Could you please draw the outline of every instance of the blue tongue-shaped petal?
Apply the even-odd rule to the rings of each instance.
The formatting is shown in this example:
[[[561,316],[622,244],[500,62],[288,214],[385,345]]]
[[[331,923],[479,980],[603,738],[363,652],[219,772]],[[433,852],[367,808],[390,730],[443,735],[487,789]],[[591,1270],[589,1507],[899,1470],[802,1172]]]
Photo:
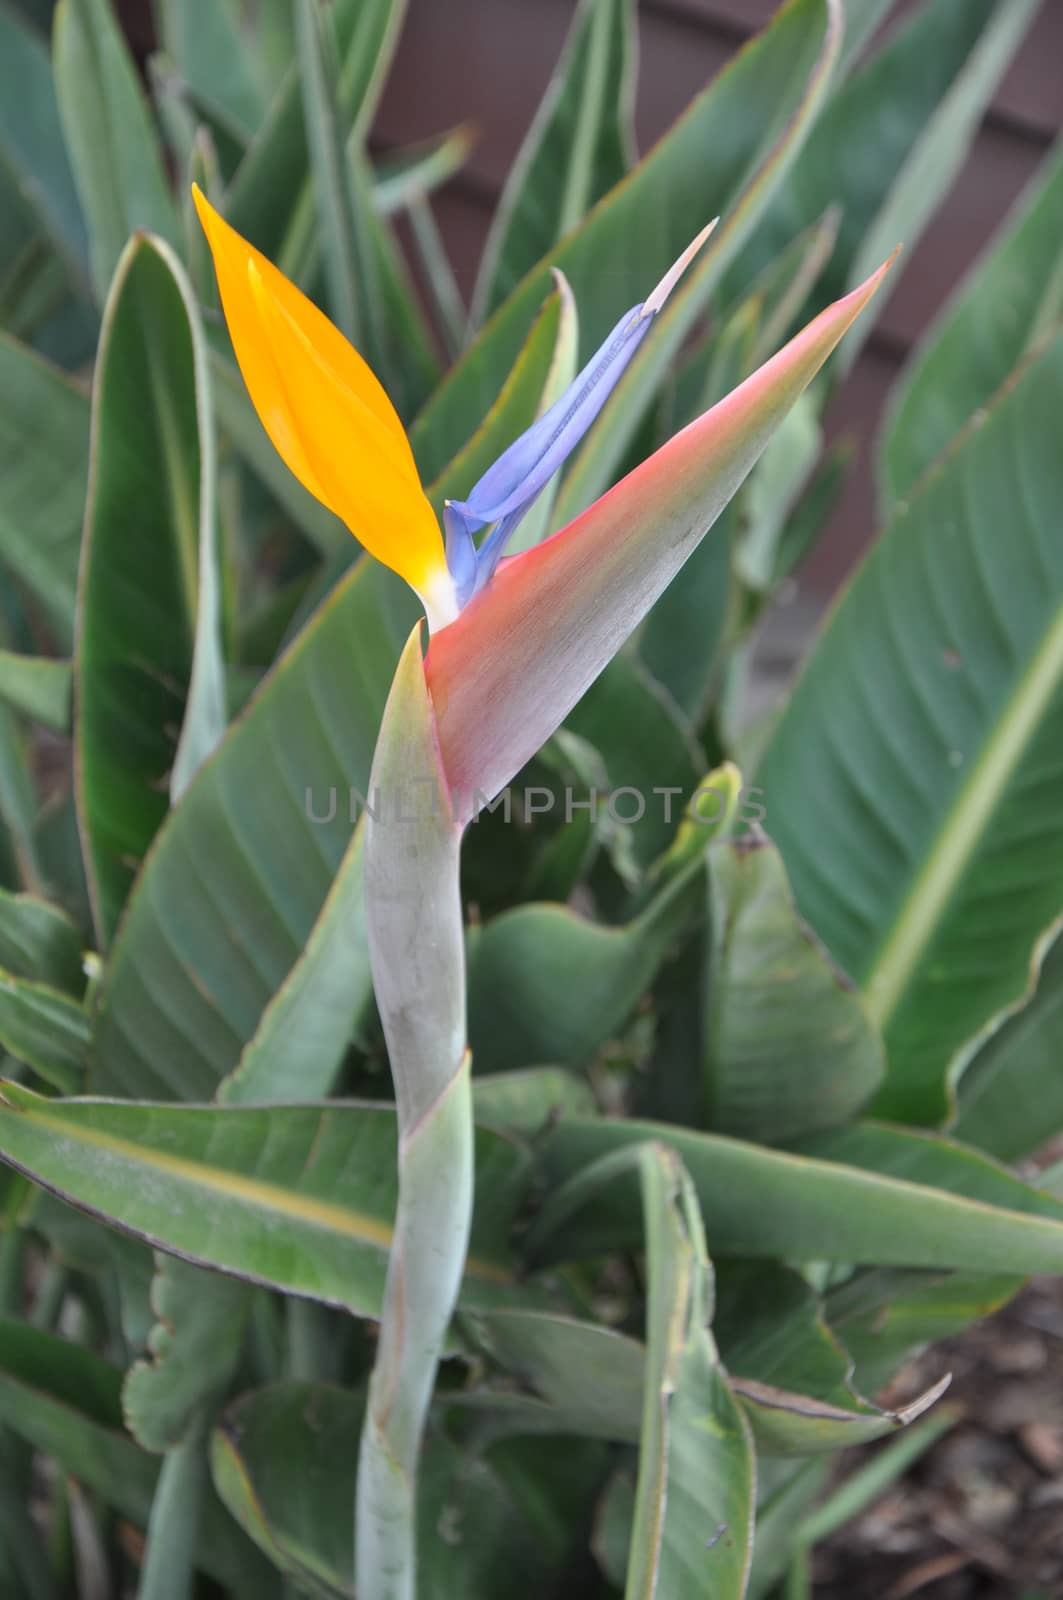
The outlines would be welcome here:
[[[627,311],[563,395],[491,465],[464,501],[448,501],[444,508],[447,560],[462,606],[489,580],[515,527],[597,417],[679,277],[715,226],[715,220],[700,232],[646,300]],[[491,523],[497,524],[477,552],[473,540],[473,532]]]

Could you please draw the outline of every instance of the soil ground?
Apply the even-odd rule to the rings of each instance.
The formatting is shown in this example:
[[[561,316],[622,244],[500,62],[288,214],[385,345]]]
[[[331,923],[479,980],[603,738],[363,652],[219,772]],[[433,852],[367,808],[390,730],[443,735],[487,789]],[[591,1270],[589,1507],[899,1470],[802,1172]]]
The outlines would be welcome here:
[[[1063,1280],[1034,1280],[1007,1308],[954,1340],[936,1346],[899,1375],[894,1388],[908,1397],[952,1371],[949,1403],[960,1407],[960,1420],[873,1508],[817,1548],[813,1575],[815,1600],[1052,1600],[1063,1600]],[[859,1463],[860,1452],[853,1451],[844,1471]]]

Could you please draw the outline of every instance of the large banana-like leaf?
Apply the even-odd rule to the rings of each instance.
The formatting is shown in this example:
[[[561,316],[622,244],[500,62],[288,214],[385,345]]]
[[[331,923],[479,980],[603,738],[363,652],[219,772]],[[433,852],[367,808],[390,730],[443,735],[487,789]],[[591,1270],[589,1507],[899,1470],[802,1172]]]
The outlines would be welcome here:
[[[180,227],[164,169],[162,153],[135,66],[109,0],[60,0],[55,17],[53,40],[56,92],[70,159],[89,230],[92,275],[98,297],[103,300],[129,235],[138,227],[152,230],[176,249],[180,242]]]
[[[340,1102],[318,1106],[195,1107],[99,1100],[49,1100],[6,1082],[0,1107],[0,1156],[51,1191],[91,1214],[172,1253],[244,1278],[375,1318],[379,1313],[397,1193],[395,1115],[390,1106]],[[462,1294],[472,1305],[516,1293],[507,1237],[527,1183],[527,1158],[499,1134],[481,1132],[477,1138],[479,1210]]]
[[[0,333],[0,559],[9,573],[27,587],[44,608],[62,648],[69,649],[73,635],[76,584],[89,451],[89,404],[83,389],[24,345]]]
[[[159,1253],[150,1299],[157,1319],[148,1339],[147,1356],[136,1361],[127,1373],[122,1392],[122,1407],[127,1426],[140,1445],[154,1452],[166,1452],[193,1438],[200,1408],[223,1394],[242,1353],[250,1294],[245,1285],[220,1273],[204,1271],[176,1258]]]
[[[364,834],[361,824],[354,831],[306,944],[277,992],[271,997],[237,1064],[219,1086],[218,1099],[230,1103],[278,1103],[326,1096],[331,1090],[351,1039],[352,1023],[361,1003],[368,1003],[371,988],[365,915]]]
[[[812,1154],[795,1154],[652,1122],[573,1119],[563,1121],[542,1145],[542,1170],[550,1195],[528,1237],[532,1259],[572,1259],[638,1244],[640,1225],[637,1192],[623,1180],[631,1162],[626,1146],[652,1138],[675,1148],[694,1181],[705,1220],[720,1255],[801,1261],[829,1259],[874,1264],[968,1269],[985,1272],[1063,1271],[1063,1204],[1026,1185],[980,1154],[938,1139],[874,1127],[844,1146],[839,1135],[822,1135]],[[615,1160],[617,1181],[606,1190],[584,1173],[590,1163],[605,1156]]]
[[[743,1294],[727,1294],[715,1313],[713,1331],[733,1391],[750,1424],[758,1451],[773,1458],[826,1453],[885,1436],[910,1423],[937,1397],[934,1390],[903,1411],[886,1411],[867,1402],[847,1382],[853,1363],[819,1316],[810,1290],[798,1274],[758,1262],[744,1264]],[[490,1371],[481,1384],[454,1397],[452,1404],[488,1420],[488,1431],[499,1435],[529,1433],[592,1437],[627,1443],[638,1442],[644,1405],[647,1352],[638,1341],[612,1328],[551,1312],[508,1309],[472,1312],[462,1326],[474,1331],[486,1357],[499,1368],[500,1383],[494,1387]],[[898,1360],[895,1338],[889,1346]]]
[[[916,484],[921,475],[959,433],[974,408],[990,399],[1029,348],[1045,337],[1063,313],[1063,248],[1058,221],[1063,201],[1063,148],[1062,144],[1046,160],[985,255],[974,266],[918,348],[890,398],[881,451],[882,502],[887,510]]]
[[[678,1156],[662,1145],[647,1145],[639,1158],[648,1275],[646,1364],[638,1472],[624,1600],[643,1600],[679,1592],[706,1600],[741,1600],[746,1591],[753,1540],[755,1462],[749,1426],[727,1382],[708,1325],[713,1309],[713,1281],[696,1194]]]
[[[178,0],[161,0],[157,8],[162,46],[179,72],[185,89],[193,94],[197,105],[245,139],[252,136],[262,119],[266,106],[264,65],[260,52],[253,48],[252,26],[263,28],[266,19],[260,14],[250,19],[233,0],[221,0],[202,10]]]
[[[98,936],[106,944],[114,932],[130,884],[167,809],[168,789],[182,787],[224,728],[224,686],[220,648],[215,539],[213,439],[205,350],[192,293],[180,265],[165,243],[140,234],[124,250],[107,304],[95,377],[89,493],[80,584],[75,662],[77,798]]]
[[[15,976],[46,983],[69,994],[79,994],[85,984],[81,964],[81,935],[67,916],[54,906],[28,895],[0,891],[0,965]]]
[[[842,600],[814,651],[757,773],[772,833],[783,854],[799,908],[845,971],[860,984],[888,1048],[888,1074],[876,1107],[904,1119],[932,1122],[945,1115],[948,1082],[979,1039],[1032,990],[1043,940],[1063,911],[1063,815],[1057,801],[1063,762],[1063,551],[1056,508],[1063,481],[1055,422],[1063,399],[1063,336],[1056,336],[1012,381],[883,536]]]
[[[827,1295],[824,1308],[831,1329],[836,1331],[853,1361],[854,1382],[873,1393],[889,1380],[906,1358],[933,1342],[953,1337],[973,1323],[993,1314],[1010,1301],[1023,1285],[1023,1277],[1008,1273],[960,1272],[937,1274],[915,1271],[872,1269],[856,1272]]]
[[[913,245],[932,218],[963,167],[981,125],[982,118],[1040,8],[1042,0],[1009,0],[998,6],[978,38],[962,68],[896,174],[884,204],[862,238],[851,267],[851,281],[858,282],[873,265],[886,241],[901,237]],[[840,367],[843,374],[855,360],[873,324],[869,322],[848,345]],[[963,11],[966,16],[973,10],[968,0],[964,0]]]
[[[1056,1136],[1063,1127],[1063,1073],[1059,1070],[1063,1052],[1063,938],[1057,938],[1044,962],[1033,999],[1002,1025],[971,1061],[958,1083],[958,1111],[950,1129],[954,1136],[1008,1161],[1027,1156]]]
[[[706,1121],[714,1130],[774,1144],[818,1127],[847,1122],[880,1084],[883,1068],[882,1045],[863,1004],[796,914],[779,854],[766,839],[724,842],[707,853],[709,935],[703,1018]]]
[[[39,37],[6,6],[0,9],[0,163],[11,175],[21,197],[32,211],[83,289],[88,288],[88,244],[85,226],[64,143],[48,52]]]
[[[298,68],[293,61],[232,182],[226,213],[233,226],[275,261],[284,254],[286,237],[312,220],[314,201],[309,166],[309,149]],[[339,0],[333,20],[337,49],[341,61],[342,109],[346,118],[356,118],[360,131],[371,121],[405,10],[403,0]]]
[[[495,310],[529,270],[581,221],[588,210],[623,177],[633,158],[631,120],[634,85],[634,58],[637,45],[635,8],[631,0],[584,0],[578,8],[560,60],[520,151],[511,167],[481,260],[474,300],[475,320]]]
[[[59,734],[70,734],[72,670],[69,661],[22,655],[0,649],[0,697],[11,709]]]
[[[247,1533],[304,1592],[321,1600],[354,1600],[351,1506],[355,1488],[355,1463],[350,1446],[361,1426],[362,1403],[356,1393],[324,1384],[287,1381],[243,1395],[223,1417],[212,1438],[213,1475],[220,1496]],[[472,1460],[441,1435],[429,1439],[422,1464],[418,1529],[418,1596],[423,1600],[496,1600],[502,1592],[516,1600],[537,1600],[553,1586],[559,1560],[542,1531],[542,1518],[519,1508],[510,1474],[497,1470],[490,1451]],[[542,1512],[542,1483],[537,1486],[535,1512]],[[574,1451],[574,1441],[565,1441],[565,1450]]]
[[[76,1093],[83,1085],[90,1028],[89,1019],[83,1007],[68,996],[46,984],[15,976],[0,968],[0,1046],[17,1060],[29,1065],[46,1082],[66,1093]]]
[[[851,280],[858,251],[885,206],[900,173],[931,125],[932,119],[992,16],[995,0],[928,0],[902,21],[887,40],[836,89],[756,233],[727,276],[725,293],[730,300],[744,295],[753,276],[770,264],[800,231],[817,220],[829,206],[839,204],[838,236],[823,278],[824,292],[840,294]]]
[[[355,344],[387,387],[391,388],[381,327],[383,322],[368,213],[370,203],[369,184],[357,181],[365,162],[360,149],[348,160],[346,119],[338,94],[338,57],[330,13],[315,0],[296,0],[295,13],[299,64],[312,179],[331,309],[336,326]]]
[[[598,924],[559,904],[523,904],[489,922],[473,942],[469,976],[470,1042],[477,1065],[488,1072],[528,1066],[547,1060],[576,1067],[585,1063],[619,1030],[653,980],[664,959],[693,919],[697,908],[700,863],[695,861],[687,871],[673,879],[640,914],[621,927]]]

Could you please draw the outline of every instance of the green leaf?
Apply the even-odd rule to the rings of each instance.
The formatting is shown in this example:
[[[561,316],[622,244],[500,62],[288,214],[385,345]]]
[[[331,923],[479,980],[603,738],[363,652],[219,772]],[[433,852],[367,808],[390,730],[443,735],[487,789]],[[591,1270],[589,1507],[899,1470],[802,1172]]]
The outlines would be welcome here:
[[[768,1482],[768,1492],[758,1500],[755,1544],[748,1592],[750,1600],[758,1600],[775,1591],[774,1585],[785,1573],[794,1545],[795,1530],[801,1518],[819,1496],[830,1473],[827,1460],[822,1457],[800,1464],[786,1463],[788,1469],[780,1482],[776,1474]]]
[[[477,1125],[522,1137],[532,1138],[559,1114],[592,1114],[594,1109],[594,1096],[584,1080],[555,1066],[504,1071],[496,1076],[479,1075],[473,1079],[473,1101]]]
[[[918,1417],[942,1392],[937,1386],[901,1412],[871,1406],[848,1382],[853,1363],[823,1321],[814,1294],[796,1273],[759,1263],[726,1264],[723,1301],[715,1316],[714,1333],[733,1391],[751,1426],[758,1451],[773,1458],[830,1452],[887,1435]],[[609,1328],[544,1311],[477,1311],[462,1321],[500,1374],[501,1384],[488,1381],[455,1397],[454,1405],[475,1412],[487,1436],[555,1433],[629,1443],[637,1441],[644,1402],[645,1350],[634,1340]]]
[[[1029,348],[1063,315],[1063,252],[1056,223],[1063,201],[1063,148],[1062,144],[1045,161],[988,248],[961,283],[911,359],[890,397],[881,449],[882,498],[887,508],[898,501],[961,431],[974,408],[990,399]]]
[[[364,857],[364,828],[356,828],[304,948],[266,1008],[236,1067],[220,1084],[217,1098],[228,1103],[275,1103],[325,1097],[331,1090],[351,1039],[352,1018],[371,993],[365,906]]]
[[[68,650],[72,641],[77,575],[89,451],[89,404],[82,389],[24,345],[0,333],[0,557],[10,573],[29,589],[45,610],[60,647]]]
[[[780,551],[788,520],[820,456],[823,440],[814,396],[807,390],[794,406],[771,441],[750,479],[743,497],[743,515],[734,555],[735,569],[745,585],[756,596],[768,595],[779,580]]]
[[[971,1324],[995,1313],[1010,1301],[1023,1285],[1024,1279],[1004,1272],[995,1275],[973,1272],[942,1274],[875,1269],[859,1273],[827,1294],[824,1311],[830,1325],[843,1340],[854,1364],[854,1380],[867,1392],[875,1392],[893,1376],[900,1364],[928,1345],[956,1336]]]
[[[836,90],[751,242],[727,276],[727,291],[732,297],[744,293],[749,280],[776,258],[795,236],[833,205],[840,207],[838,236],[822,289],[833,298],[857,281],[855,263],[872,229],[879,232],[904,168],[922,144],[933,151],[935,118],[992,16],[995,0],[929,0],[891,34],[885,43]],[[889,249],[912,236],[902,231],[891,237]],[[1015,6],[1004,5],[1000,13],[1015,13]]]
[[[627,834],[635,863],[645,868],[666,848],[674,833],[674,817],[704,770],[705,758],[686,719],[632,651],[616,655],[568,716],[564,727],[589,742],[601,757],[605,769],[606,791],[598,796],[599,809],[604,808],[610,818],[623,817],[620,827]]]
[[[915,1428],[904,1438],[878,1452],[861,1468],[842,1481],[825,1503],[801,1520],[798,1530],[799,1547],[806,1548],[848,1524],[883,1495],[943,1433],[956,1426],[964,1414],[957,1408],[946,1406]]]
[[[415,200],[423,198],[448,181],[464,166],[476,137],[474,124],[463,123],[448,132],[425,141],[383,154],[375,160],[373,174],[373,204],[378,214],[385,217],[408,208]]]
[[[738,599],[732,570],[738,508],[733,501],[722,513],[713,538],[704,540],[654,605],[637,636],[637,650],[653,675],[697,726],[704,719],[710,694],[721,671],[722,652]],[[750,371],[749,361],[761,312],[760,302],[747,299],[710,340],[706,372],[700,372],[701,360],[675,375],[674,398],[679,422],[686,423],[729,393]],[[697,381],[697,398],[684,399],[688,375]]]
[[[446,1397],[461,1412],[470,1410],[487,1422],[486,1435],[553,1433],[629,1443],[638,1441],[643,1405],[646,1350],[637,1340],[607,1327],[546,1311],[477,1310],[462,1321],[490,1366],[484,1382]],[[497,1385],[490,1381],[495,1372],[502,1381]]]
[[[958,1112],[949,1130],[957,1138],[1009,1162],[1031,1154],[1063,1129],[1063,1083],[1059,1069],[1063,1043],[1063,939],[1056,939],[1042,966],[1033,998],[994,1033],[965,1069],[958,1086]]]
[[[139,1241],[78,1212],[49,1192],[29,1185],[27,1203],[19,1220],[47,1241],[52,1263],[59,1268],[69,1268],[95,1279],[113,1316],[112,1331],[131,1350],[145,1346],[154,1322],[149,1299],[154,1273],[154,1259],[151,1250]]]
[[[998,6],[949,89],[936,108],[895,175],[883,207],[863,237],[851,265],[850,283],[859,283],[884,249],[891,249],[899,238],[913,246],[933,217],[965,164],[986,112],[1003,77],[1039,11],[1042,0],[1011,0],[1010,4]],[[871,318],[848,344],[841,359],[839,377],[850,368],[874,324]],[[880,316],[899,276],[875,311]]]
[[[350,843],[352,791],[356,810],[368,799],[370,757],[395,661],[418,608],[412,596],[383,569],[364,561],[342,580],[265,682],[170,818],[132,897],[101,986],[92,1067],[93,1086],[112,1093],[208,1099],[234,1067],[303,952]],[[349,991],[352,1022],[365,997]]]
[[[39,852],[36,833],[38,803],[27,743],[13,713],[0,703],[0,818],[10,831],[13,850],[14,881],[31,890],[40,892],[43,886]]]
[[[167,1453],[162,1463],[152,1503],[138,1587],[138,1600],[190,1600],[195,1588],[195,1553],[199,1543],[202,1504],[209,1481],[205,1444],[205,1425],[200,1417],[186,1440]]]
[[[725,1263],[714,1331],[735,1394],[747,1410],[759,1452],[770,1457],[805,1456],[870,1441],[909,1425],[939,1398],[949,1383],[947,1377],[900,1410],[886,1410],[872,1404],[849,1382],[854,1364],[826,1324],[819,1301],[801,1276],[785,1268],[752,1263]]]
[[[247,1286],[218,1273],[205,1272],[187,1263],[159,1254],[150,1298],[157,1320],[148,1339],[148,1359],[139,1359],[127,1373],[122,1392],[122,1409],[128,1429],[143,1448],[162,1454],[193,1436],[200,1408],[220,1398],[233,1374],[242,1349],[248,1305]]]
[[[639,1159],[648,1278],[646,1377],[636,1490],[625,1600],[646,1600],[677,1592],[720,1600],[741,1600],[746,1588],[752,1549],[755,1464],[749,1428],[730,1390],[707,1325],[713,1310],[713,1281],[696,1195],[679,1158],[663,1145],[645,1145]]]
[[[0,1115],[0,1156],[74,1205],[176,1255],[245,1279],[378,1318],[397,1193],[395,1114],[389,1106],[339,1102],[318,1106],[238,1107],[184,1107],[99,1100],[50,1101],[7,1083]],[[462,1297],[470,1304],[504,1300],[514,1292],[507,1236],[525,1193],[526,1158],[500,1135],[481,1131],[476,1141],[479,1209]],[[218,1207],[224,1207],[225,1230],[217,1228]]]
[[[890,1066],[876,1109],[907,1120],[938,1121],[947,1109],[947,1082],[987,1030],[1027,997],[1044,940],[1063,908],[1063,817],[1052,799],[1063,745],[1063,547],[1054,535],[1060,476],[1054,418],[1063,400],[1063,337],[1057,337],[1021,371],[922,491],[883,534],[821,636],[756,774],[801,913],[867,997],[871,1018],[884,1033]]]
[[[321,232],[330,303],[334,321],[386,382],[386,370],[381,364],[379,335],[381,318],[375,274],[376,262],[364,212],[369,196],[355,180],[355,166],[348,158],[345,121],[337,90],[338,65],[330,15],[317,0],[298,0],[295,13],[304,111],[315,197]]]
[[[122,1375],[87,1349],[26,1325],[0,1321],[0,1420],[139,1527],[146,1527],[159,1463],[123,1433],[119,1396]],[[198,1556],[204,1569],[244,1600],[277,1600],[280,1591],[275,1574],[233,1522],[213,1494],[206,1505]]]
[[[293,264],[285,258],[294,248],[305,250],[305,233],[312,224],[314,205],[299,71],[294,62],[283,80],[233,180],[225,213],[232,225],[287,272]],[[362,137],[372,120],[405,11],[405,0],[338,0],[333,21],[341,66],[340,106],[344,119],[353,122],[352,134]],[[301,235],[296,244],[290,236],[294,233]]]
[[[355,1459],[350,1447],[361,1426],[362,1399],[349,1391],[318,1384],[285,1382],[246,1395],[231,1408],[212,1438],[212,1463],[217,1489],[234,1516],[274,1563],[308,1594],[332,1600],[354,1600],[351,1507],[355,1488]],[[490,1452],[480,1458],[461,1453],[442,1436],[430,1439],[423,1462],[418,1547],[418,1600],[495,1600],[500,1593],[535,1600],[549,1589],[553,1577],[542,1539],[534,1538]]]
[[[225,724],[213,551],[214,526],[213,465],[203,346],[196,330],[198,314],[178,261],[161,241],[139,234],[124,251],[107,304],[94,386],[92,464],[80,589],[78,638],[75,658],[77,793],[95,919],[101,942],[109,942],[133,878],[167,809],[167,787],[183,784]],[[149,528],[145,508],[155,507]]]
[[[717,213],[734,212],[738,198],[799,103],[823,45],[826,14],[825,0],[789,0],[766,32],[727,67],[621,185],[600,201],[583,224],[527,275],[447,377],[417,420],[411,437],[423,474],[430,477],[450,458],[486,412],[513,361],[535,311],[546,293],[550,266],[560,267],[570,280],[581,315],[581,356],[590,355],[622,313],[641,299],[704,223]],[[609,413],[615,417],[617,398],[614,394]]]
[[[5,6],[0,7],[0,164],[8,171],[20,194],[82,288],[88,286],[87,262],[88,242],[78,197],[65,149],[48,51],[39,37]]]
[[[134,63],[108,0],[59,0],[55,15],[53,41],[56,93],[70,159],[89,230],[92,274],[98,297],[103,300],[129,236],[138,228],[151,230],[177,249],[180,243],[180,226],[165,175],[161,150]]]
[[[622,179],[635,156],[631,124],[637,41],[635,7],[631,0],[583,0],[575,15],[560,58],[530,128],[511,167],[482,256],[474,299],[474,320],[478,322],[498,308],[530,269],[581,222],[593,205]]]
[[[12,709],[60,734],[68,734],[70,730],[72,671],[70,662],[21,655],[0,648],[0,698]]]
[[[47,1082],[64,1093],[75,1093],[84,1083],[90,1030],[89,1018],[81,1005],[55,988],[0,970],[0,1046],[35,1071]]]
[[[692,920],[697,901],[696,866],[672,879],[638,917],[619,927],[595,923],[562,905],[522,904],[489,922],[472,945],[469,975],[470,1043],[478,1068],[490,1072],[551,1061],[571,1066],[584,1065],[620,1028],[652,982],[663,961]]]
[[[857,445],[852,437],[843,435],[824,451],[817,468],[787,520],[776,550],[774,580],[778,583],[790,576],[816,545],[838,503],[854,465]]]
[[[160,50],[151,55],[147,62],[147,77],[153,103],[164,138],[172,153],[177,173],[175,186],[177,209],[183,213],[185,234],[194,216],[194,207],[189,205],[191,180],[202,181],[194,170],[196,146],[209,143],[212,159],[210,194],[220,198],[223,171],[227,176],[236,169],[246,150],[246,139],[226,116],[196,93],[184,79],[168,54]]]
[[[178,480],[188,475],[189,458],[198,470],[198,505],[196,509],[195,556],[196,584],[191,668],[184,716],[170,780],[171,803],[176,804],[201,764],[207,759],[224,734],[228,719],[228,694],[222,638],[222,561],[218,529],[216,446],[208,352],[199,309],[191,283],[175,257],[167,259],[183,304],[192,359],[197,456],[188,454],[182,459],[174,448],[174,429],[169,425],[161,430],[171,478],[170,495],[178,502]],[[190,509],[185,501],[180,507],[182,541],[189,540]]]
[[[612,1154],[622,1175],[630,1143],[653,1139],[675,1148],[690,1173],[719,1255],[794,1260],[835,1260],[871,1264],[1013,1272],[1058,1271],[1063,1260],[1063,1206],[970,1151],[927,1136],[907,1135],[908,1144],[893,1144],[888,1129],[874,1128],[871,1148],[840,1145],[840,1135],[822,1135],[815,1154],[783,1152],[734,1140],[648,1122],[572,1119],[561,1122],[541,1147],[542,1174],[550,1196],[527,1238],[531,1258],[571,1259],[636,1246],[639,1235],[637,1196],[619,1181],[605,1191],[580,1177],[589,1162]],[[898,1173],[844,1164],[860,1155],[897,1163]]]
[[[14,894],[0,890],[0,966],[15,977],[43,981],[60,990],[76,995],[84,988],[81,936],[74,924],[59,908],[26,894]]]
[[[883,1076],[883,1050],[861,996],[852,989],[795,911],[781,858],[774,846],[762,838],[721,844],[707,852],[710,938],[706,979],[704,1072],[708,1123],[715,1131],[771,1143],[850,1119],[875,1090]]]
[[[201,11],[182,0],[162,0],[157,6],[163,46],[199,103],[210,108],[247,139],[255,133],[264,115],[265,100],[247,30],[240,25],[247,20],[239,0],[218,0]]]

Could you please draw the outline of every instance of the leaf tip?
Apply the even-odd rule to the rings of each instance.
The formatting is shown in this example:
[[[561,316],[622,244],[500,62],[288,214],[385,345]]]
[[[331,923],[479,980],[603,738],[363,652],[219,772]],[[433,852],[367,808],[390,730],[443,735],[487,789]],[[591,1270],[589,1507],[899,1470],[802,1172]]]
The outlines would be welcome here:
[[[652,316],[661,310],[676,284],[690,263],[698,254],[706,241],[716,228],[720,220],[718,216],[708,222],[700,231],[668,270],[644,302],[639,314],[642,319]]]

